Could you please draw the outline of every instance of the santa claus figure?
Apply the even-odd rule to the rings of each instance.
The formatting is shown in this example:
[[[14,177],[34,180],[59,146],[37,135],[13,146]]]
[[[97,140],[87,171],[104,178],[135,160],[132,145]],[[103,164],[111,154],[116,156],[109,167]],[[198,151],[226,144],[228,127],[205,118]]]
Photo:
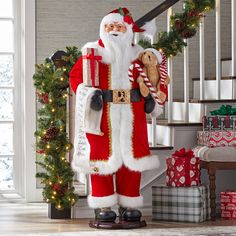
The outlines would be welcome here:
[[[98,112],[99,116],[93,116],[93,122],[99,123],[100,132],[96,133],[85,132],[85,148],[81,151],[81,136],[75,138],[75,146],[73,162],[73,168],[80,173],[85,173],[90,174],[91,186],[91,192],[88,198],[88,203],[90,207],[95,209],[95,220],[105,222],[114,222],[117,216],[111,207],[117,204],[119,205],[119,216],[121,221],[140,221],[141,213],[137,208],[142,207],[143,203],[143,198],[140,192],[140,188],[141,172],[159,167],[159,162],[157,156],[150,155],[147,132],[146,114],[153,111],[155,102],[150,94],[147,98],[142,97],[137,80],[138,74],[134,76],[134,80],[130,81],[128,74],[128,70],[133,61],[137,59],[139,54],[143,49],[139,46],[133,44],[134,32],[139,32],[143,31],[134,22],[129,12],[126,8],[121,8],[111,12],[102,19],[100,26],[100,39],[95,42],[88,43],[82,48],[96,48],[101,59],[99,62],[99,86],[92,88],[92,96],[90,96],[89,105],[86,109],[85,114],[93,114],[90,112]],[[76,63],[72,69],[70,75],[70,84],[77,97],[77,103],[81,102],[80,96],[86,89],[83,83],[83,62],[84,58],[81,57]],[[80,107],[76,106],[75,125],[79,124],[77,117],[80,113]],[[79,128],[75,132],[75,136],[77,135]]]

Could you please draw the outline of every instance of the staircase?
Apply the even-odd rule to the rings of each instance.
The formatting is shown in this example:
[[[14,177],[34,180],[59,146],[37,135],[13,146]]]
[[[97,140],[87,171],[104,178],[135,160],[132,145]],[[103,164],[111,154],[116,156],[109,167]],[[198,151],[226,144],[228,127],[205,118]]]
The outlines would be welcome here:
[[[209,114],[210,111],[216,109],[223,104],[227,104],[236,105],[236,5],[235,0],[231,1],[231,58],[221,58],[221,32],[220,28],[221,10],[222,1],[216,0],[216,25],[214,25],[216,37],[216,71],[214,76],[210,77],[205,77],[205,51],[204,47],[205,43],[204,32],[206,33],[208,29],[204,29],[204,20],[200,23],[199,48],[200,61],[199,74],[199,78],[190,78],[189,67],[190,46],[187,46],[184,50],[184,62],[183,66],[184,82],[183,94],[184,99],[175,99],[174,96],[175,71],[173,71],[173,61],[178,59],[172,58],[168,59],[169,74],[172,79],[169,85],[169,98],[167,103],[165,104],[163,116],[156,119],[148,118],[148,136],[151,153],[159,155],[160,167],[155,170],[144,172],[142,176],[141,190],[144,197],[144,207],[143,211],[144,215],[151,215],[151,185],[165,182],[165,173],[166,169],[165,160],[174,150],[182,147],[189,148],[195,147],[197,143],[196,132],[202,129],[201,119],[204,114]],[[174,3],[182,4],[182,1],[176,0],[166,0],[161,4],[135,22],[141,27],[146,22],[154,19],[164,12],[167,12],[167,32],[170,26],[169,18],[173,11]],[[86,202],[84,198],[84,202],[79,201],[78,205],[74,207],[74,217],[91,217],[94,213],[86,207]],[[192,97],[190,97],[190,88],[192,85]],[[186,41],[189,45],[189,40]],[[154,41],[154,35],[152,41]]]

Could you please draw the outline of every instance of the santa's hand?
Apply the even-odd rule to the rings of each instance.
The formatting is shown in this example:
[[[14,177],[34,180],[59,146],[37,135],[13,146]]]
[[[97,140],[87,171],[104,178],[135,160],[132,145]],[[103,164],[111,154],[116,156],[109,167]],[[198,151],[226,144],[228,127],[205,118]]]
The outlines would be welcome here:
[[[102,92],[100,90],[96,90],[94,93],[94,94],[91,98],[90,108],[96,111],[100,111],[101,110],[103,105],[102,98]]]
[[[143,99],[145,99],[144,108],[145,113],[149,113],[148,114],[152,112],[154,110],[156,102],[155,104],[155,101],[151,95],[150,93],[148,96]]]

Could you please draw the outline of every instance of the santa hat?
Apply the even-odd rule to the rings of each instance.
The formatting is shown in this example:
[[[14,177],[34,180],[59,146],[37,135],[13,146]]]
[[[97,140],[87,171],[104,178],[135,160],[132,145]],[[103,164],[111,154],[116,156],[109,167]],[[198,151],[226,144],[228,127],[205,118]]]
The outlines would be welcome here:
[[[135,23],[133,19],[131,14],[127,8],[119,8],[112,11],[107,15],[103,18],[102,22],[104,23],[117,22],[123,22],[131,26],[132,26],[133,33],[134,32],[143,32],[148,35],[154,35],[156,31],[156,26],[155,21],[152,21],[145,23],[145,25],[141,28]]]

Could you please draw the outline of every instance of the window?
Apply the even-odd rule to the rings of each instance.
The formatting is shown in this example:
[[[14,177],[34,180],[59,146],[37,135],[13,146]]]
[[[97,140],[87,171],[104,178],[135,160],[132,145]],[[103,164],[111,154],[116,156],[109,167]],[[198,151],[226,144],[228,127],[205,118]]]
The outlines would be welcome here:
[[[14,23],[15,23],[13,7],[13,0],[0,0],[0,30],[1,34],[0,41],[0,192],[5,191],[14,190],[14,179],[13,162],[16,157],[14,141],[13,140],[15,128],[15,115],[16,111],[15,100],[16,91],[15,74],[15,57],[14,42],[17,36],[14,33]]]

